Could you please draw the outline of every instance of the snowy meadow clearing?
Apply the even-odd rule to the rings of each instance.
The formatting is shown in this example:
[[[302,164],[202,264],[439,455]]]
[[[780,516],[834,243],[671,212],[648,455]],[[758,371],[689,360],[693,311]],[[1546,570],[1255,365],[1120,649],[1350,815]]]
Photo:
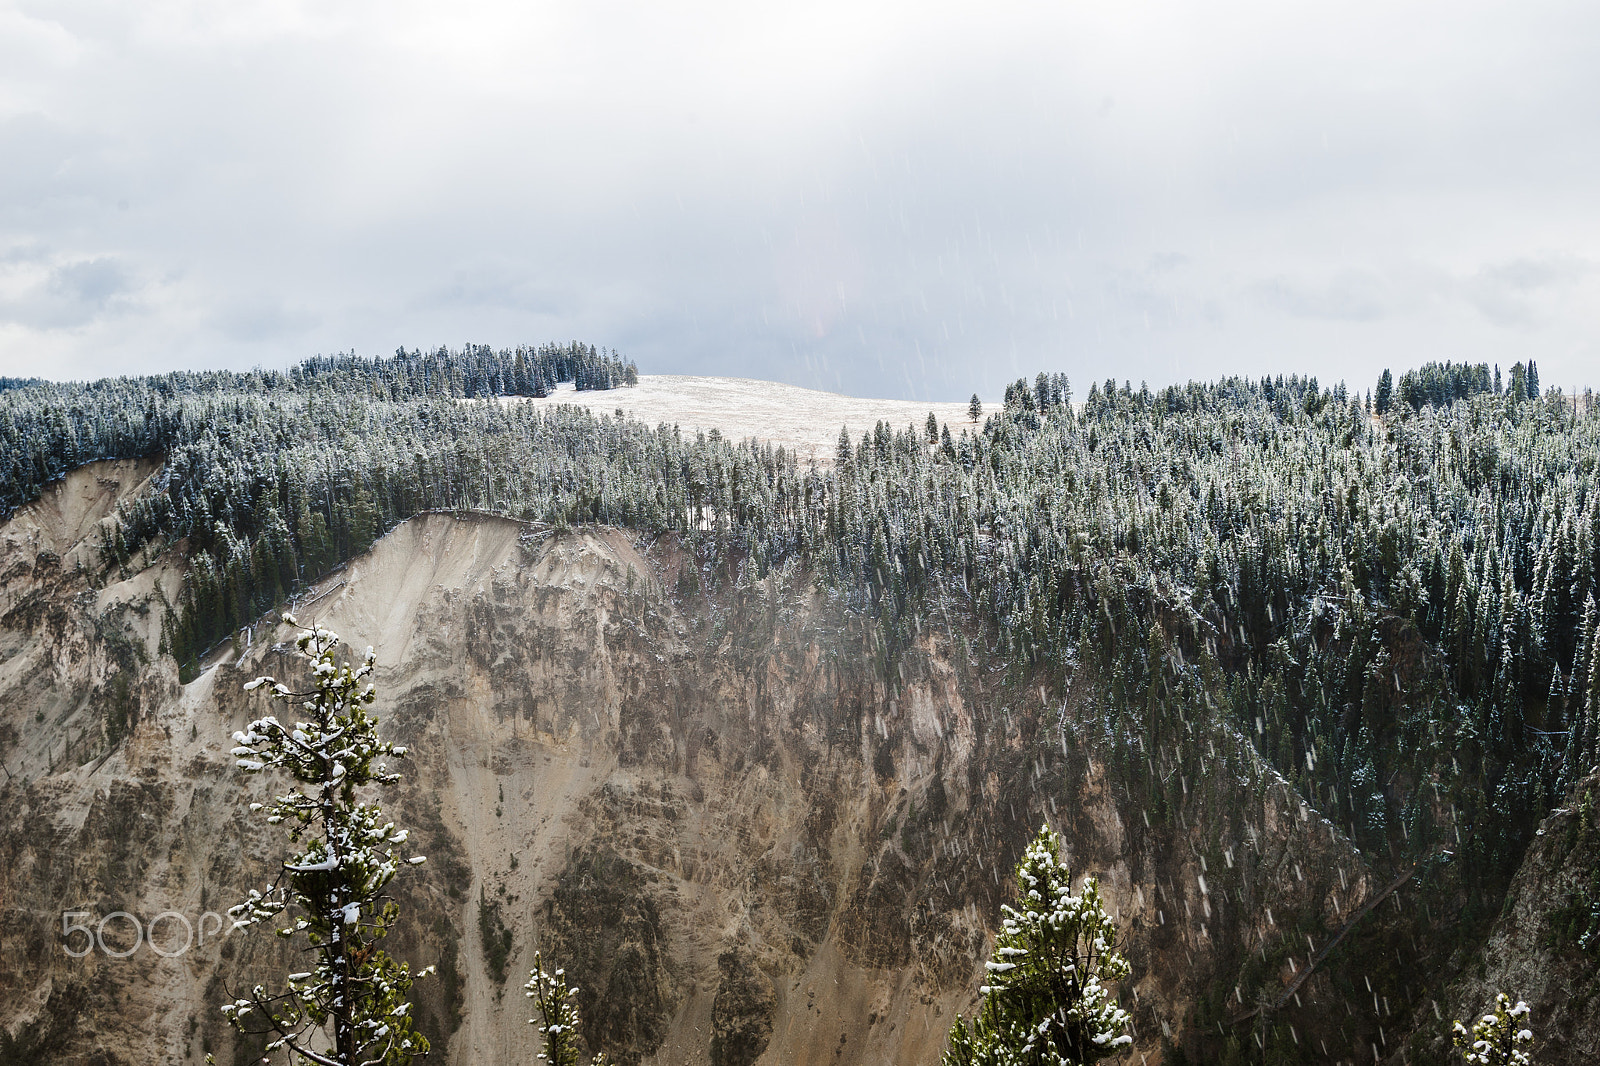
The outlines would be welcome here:
[[[578,391],[572,382],[560,382],[550,396],[542,398],[503,397],[501,402],[541,406],[578,405],[600,415],[621,412],[652,426],[663,423],[679,425],[685,433],[716,430],[734,442],[752,437],[791,450],[802,463],[833,464],[840,426],[848,427],[854,440],[883,420],[896,430],[923,426],[930,412],[957,435],[962,427],[972,425],[965,402],[928,402],[852,397],[775,382],[737,378],[642,374],[636,387],[612,390]],[[994,406],[985,399],[985,412]]]

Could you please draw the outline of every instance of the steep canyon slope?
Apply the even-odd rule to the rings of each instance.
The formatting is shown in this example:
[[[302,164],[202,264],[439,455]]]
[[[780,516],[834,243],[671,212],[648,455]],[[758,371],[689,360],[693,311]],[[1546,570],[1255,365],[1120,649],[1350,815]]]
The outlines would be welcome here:
[[[628,1063],[935,1063],[955,1012],[970,1009],[1013,863],[1041,820],[1062,829],[1075,869],[1101,876],[1134,968],[1123,997],[1138,1026],[1131,1062],[1259,1060],[1260,1053],[1333,1062],[1394,1056],[1429,999],[1405,982],[1405,950],[1384,941],[1384,906],[1264,1024],[1238,1017],[1287,988],[1322,944],[1387,880],[1203,708],[1192,708],[1180,735],[1147,747],[1151,768],[1177,778],[1176,802],[1152,803],[1123,786],[1098,716],[1092,671],[1056,685],[991,652],[978,628],[954,614],[930,625],[887,672],[870,625],[818,592],[802,571],[780,569],[757,581],[735,563],[706,564],[690,542],[596,527],[559,531],[481,515],[424,514],[300,597],[295,610],[378,652],[379,715],[414,754],[385,805],[430,858],[397,886],[404,917],[390,950],[440,973],[419,986],[419,1020],[443,1062],[533,1063],[537,1042],[519,986],[537,948],[575,973],[590,1040]],[[216,1008],[229,989],[294,965],[282,946],[263,936],[223,935],[214,916],[271,875],[281,842],[244,811],[273,786],[235,773],[228,735],[268,708],[240,686],[258,672],[282,673],[288,628],[263,621],[185,686],[160,650],[160,618],[184,571],[181,550],[107,569],[96,551],[98,525],[154,471],[152,464],[103,463],[78,470],[0,529],[0,759],[0,1027],[10,1063],[244,1063],[253,1049],[227,1031]],[[205,937],[183,951],[185,922]]]

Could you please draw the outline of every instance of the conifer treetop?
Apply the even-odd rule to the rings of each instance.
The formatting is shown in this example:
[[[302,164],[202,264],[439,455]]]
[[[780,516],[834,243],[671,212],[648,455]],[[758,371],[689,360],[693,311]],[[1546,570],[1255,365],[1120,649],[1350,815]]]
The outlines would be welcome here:
[[[249,804],[270,825],[286,824],[297,850],[283,861],[275,880],[228,911],[238,929],[276,921],[275,934],[288,940],[304,934],[313,965],[288,977],[285,990],[272,994],[261,984],[221,1008],[237,1029],[270,1036],[265,1050],[322,1066],[403,1066],[430,1048],[427,1040],[412,1029],[411,1005],[406,998],[416,975],[375,946],[397,919],[398,907],[384,890],[402,866],[423,863],[423,856],[400,857],[394,849],[407,841],[408,832],[385,820],[379,804],[358,799],[356,789],[398,781],[384,759],[405,757],[406,748],[378,738],[377,720],[366,712],[375,699],[371,647],[357,666],[339,657],[340,637],[321,626],[304,628],[295,645],[308,667],[313,688],[300,693],[266,675],[247,683],[247,691],[270,686],[270,697],[305,714],[290,727],[274,716],[262,717],[234,735],[238,769],[250,774],[271,770],[285,773],[296,785],[267,803]],[[284,614],[283,622],[297,626],[293,615]]]
[[[1060,839],[1047,825],[1032,841],[1017,869],[1018,905],[1002,907],[1003,921],[991,961],[986,963],[987,980],[980,990],[985,998],[970,1026],[959,1018],[954,1026],[943,1066],[1081,1066],[1118,1053],[1133,1040],[1125,1032],[1131,1017],[1117,1005],[1107,986],[1130,975],[1127,961],[1117,950],[1117,932],[1103,905],[1096,878],[1086,878],[1081,894],[1073,895],[1069,867],[1059,859]]]
[[[539,1026],[539,1032],[545,1039],[544,1049],[536,1057],[552,1066],[580,1066],[581,1020],[579,1011],[573,1000],[579,992],[579,987],[568,985],[564,969],[558,967],[552,975],[544,969],[542,952],[536,952],[530,979],[524,986],[527,997],[534,1000],[541,1017],[528,1020],[530,1024]],[[591,1061],[590,1066],[611,1066],[603,1052]]]
[[[1523,1021],[1532,1013],[1529,1005],[1520,999],[1513,1005],[1509,996],[1502,991],[1497,994],[1494,1012],[1483,1015],[1473,1026],[1470,1034],[1461,1020],[1454,1021],[1452,1038],[1468,1066],[1529,1066],[1530,1056],[1522,1047],[1532,1041],[1533,1034]]]

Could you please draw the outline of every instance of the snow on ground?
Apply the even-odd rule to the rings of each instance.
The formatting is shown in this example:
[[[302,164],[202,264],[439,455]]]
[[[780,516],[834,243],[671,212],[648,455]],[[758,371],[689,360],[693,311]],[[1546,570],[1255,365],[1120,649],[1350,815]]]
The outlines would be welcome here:
[[[641,375],[638,386],[605,391],[577,392],[571,383],[560,384],[550,397],[518,401],[537,405],[576,404],[601,415],[619,410],[649,424],[677,424],[686,434],[714,428],[735,441],[752,437],[795,451],[802,462],[813,458],[820,464],[832,464],[841,426],[847,426],[854,440],[884,419],[897,431],[912,425],[921,431],[930,412],[951,428],[952,436],[973,425],[967,414],[967,402],[931,402],[857,398],[774,382],[738,378],[665,375]],[[984,400],[985,412],[995,406]]]

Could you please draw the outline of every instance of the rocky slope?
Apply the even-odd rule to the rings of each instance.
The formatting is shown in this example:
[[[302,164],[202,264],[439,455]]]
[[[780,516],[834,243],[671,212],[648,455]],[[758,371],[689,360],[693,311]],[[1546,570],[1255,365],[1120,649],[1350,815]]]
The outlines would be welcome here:
[[[536,1040],[519,986],[538,947],[575,973],[590,1039],[628,1063],[935,1063],[954,1012],[970,1008],[1013,862],[1041,820],[1062,829],[1075,868],[1101,876],[1134,967],[1123,997],[1138,1026],[1130,1061],[1148,1063],[1299,1055],[1309,1061],[1370,1061],[1399,1047],[1398,1011],[1329,960],[1267,1024],[1229,1024],[1258,998],[1273,998],[1379,883],[1346,841],[1199,707],[1181,736],[1145,753],[1151,768],[1178,777],[1178,801],[1153,805],[1121,786],[1087,673],[1059,687],[997,658],[960,617],[931,622],[888,680],[874,663],[872,630],[789,570],[761,578],[705,564],[687,545],[599,528],[559,534],[493,518],[426,515],[399,526],[363,557],[301,597],[296,611],[378,651],[381,716],[415,754],[385,807],[414,830],[430,863],[402,876],[403,925],[390,950],[441,973],[420,986],[420,1024],[448,1063],[534,1062]],[[287,629],[264,622],[184,687],[158,649],[161,602],[175,597],[183,566],[179,550],[114,573],[99,567],[95,533],[121,495],[138,490],[152,466],[97,463],[0,529],[0,759],[0,1022],[6,1062],[178,1063],[247,1061],[252,1049],[224,1028],[215,1007],[230,989],[293,963],[268,937],[220,934],[213,917],[270,874],[283,842],[243,812],[272,783],[233,772],[228,735],[266,707],[240,688],[255,673],[285,673]],[[1404,957],[1377,932],[1351,949],[1361,964]],[[155,925],[155,952],[116,911]],[[184,951],[183,919],[206,937]],[[102,934],[63,933],[63,915]]]
[[[1504,991],[1530,1004],[1529,1022],[1535,1033],[1531,1054],[1537,1063],[1576,1063],[1600,1061],[1600,774],[1592,774],[1578,784],[1564,805],[1544,820],[1514,880],[1500,916],[1463,977],[1441,999],[1445,1012],[1433,1026],[1424,1026],[1411,1040],[1414,1059],[1448,1061],[1448,1021],[1458,1018],[1468,1024],[1493,1006],[1497,992]]]

